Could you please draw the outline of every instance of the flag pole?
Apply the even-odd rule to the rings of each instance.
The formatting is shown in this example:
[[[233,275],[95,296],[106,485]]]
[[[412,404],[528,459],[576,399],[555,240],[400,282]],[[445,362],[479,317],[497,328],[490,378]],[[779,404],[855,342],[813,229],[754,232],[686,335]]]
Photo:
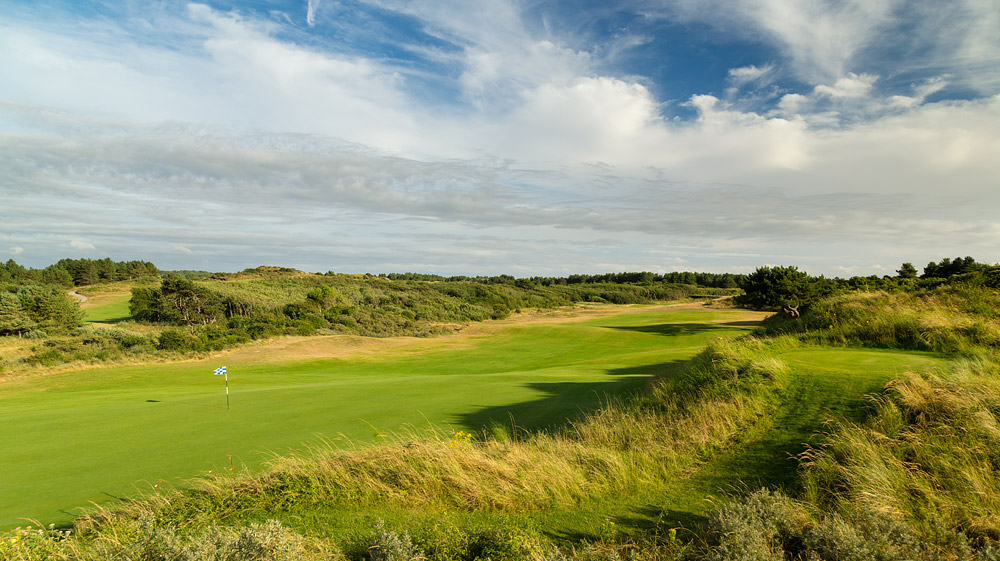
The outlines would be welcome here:
[[[226,394],[227,406],[227,410],[230,409],[230,402],[228,384],[228,372],[226,366],[222,366],[214,370],[214,375],[224,375],[225,381]]]

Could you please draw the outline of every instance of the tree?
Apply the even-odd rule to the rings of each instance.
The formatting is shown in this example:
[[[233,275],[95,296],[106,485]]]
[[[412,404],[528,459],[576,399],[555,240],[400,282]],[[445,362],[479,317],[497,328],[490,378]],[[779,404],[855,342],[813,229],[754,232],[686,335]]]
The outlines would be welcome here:
[[[950,258],[944,258],[940,262],[936,263],[932,261],[925,267],[921,278],[940,278],[947,279],[957,275],[976,272],[984,270],[987,266],[986,264],[977,263],[970,255],[963,258],[958,256],[953,262]]]
[[[35,324],[21,305],[18,297],[11,293],[3,291],[0,295],[0,335],[19,335],[34,328]]]
[[[808,305],[821,294],[819,279],[814,279],[794,266],[780,267],[760,267],[747,276],[743,286],[745,293],[735,299],[739,305],[759,309],[782,308],[792,315],[798,315],[800,307]]]
[[[918,271],[912,263],[906,262],[901,265],[900,269],[896,270],[898,278],[905,279],[913,279],[917,278]]]
[[[129,305],[131,314],[137,319],[145,321],[159,321],[177,324],[192,325],[196,324],[209,325],[225,318],[226,306],[221,296],[189,280],[178,277],[168,277],[163,279],[158,289],[144,288],[134,288]]]
[[[79,326],[82,322],[83,313],[77,302],[67,296],[62,287],[47,285],[36,285],[32,284],[20,287],[16,295],[21,307],[35,324],[37,328],[49,331],[65,331]]]
[[[51,265],[42,271],[42,281],[48,284],[56,284],[65,287],[72,287],[74,283],[71,275],[66,270],[54,265]]]
[[[142,321],[154,322],[161,321],[159,296],[161,292],[157,289],[149,287],[136,287],[131,289],[131,297],[129,303],[129,307],[130,315],[137,320]]]

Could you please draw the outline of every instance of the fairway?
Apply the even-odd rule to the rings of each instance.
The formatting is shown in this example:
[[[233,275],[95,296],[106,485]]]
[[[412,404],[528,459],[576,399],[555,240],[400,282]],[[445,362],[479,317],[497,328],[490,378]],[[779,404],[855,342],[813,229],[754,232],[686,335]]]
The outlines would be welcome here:
[[[449,430],[477,431],[492,420],[532,430],[556,424],[598,405],[607,396],[639,387],[653,374],[692,356],[715,336],[743,334],[762,313],[663,307],[619,308],[588,318],[562,314],[533,321],[514,320],[469,327],[469,334],[433,339],[366,340],[348,337],[321,337],[246,349],[217,359],[168,364],[93,369],[11,381],[0,387],[0,420],[5,428],[0,473],[0,527],[12,527],[32,518],[42,523],[66,523],[92,501],[105,504],[162,481],[168,484],[212,470],[258,466],[272,454],[283,454],[320,439],[338,439],[345,445],[375,441],[387,432],[433,424]],[[212,376],[213,369],[228,366],[232,408],[227,409],[222,377]],[[331,358],[308,347],[335,348]]]
[[[116,323],[130,319],[129,301],[131,296],[130,291],[119,286],[113,286],[112,290],[102,286],[100,291],[92,290],[84,291],[84,295],[88,300],[81,302],[81,308],[84,312],[84,322],[89,323]]]

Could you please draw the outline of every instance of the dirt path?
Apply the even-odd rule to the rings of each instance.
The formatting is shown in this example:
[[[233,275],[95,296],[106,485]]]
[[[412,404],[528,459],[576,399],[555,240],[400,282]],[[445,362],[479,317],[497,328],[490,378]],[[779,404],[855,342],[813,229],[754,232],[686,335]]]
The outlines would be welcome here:
[[[79,294],[76,290],[72,290],[67,293],[69,296],[74,298],[78,300],[81,304],[88,301],[88,299],[86,296]]]

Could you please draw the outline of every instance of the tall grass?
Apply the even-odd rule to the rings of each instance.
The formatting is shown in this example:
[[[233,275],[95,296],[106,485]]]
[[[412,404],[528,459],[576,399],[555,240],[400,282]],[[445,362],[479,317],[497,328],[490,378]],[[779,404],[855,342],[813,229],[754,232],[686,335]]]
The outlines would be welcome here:
[[[867,560],[871,559],[972,560],[1000,560],[1000,366],[992,357],[963,360],[938,373],[906,374],[888,384],[884,392],[871,397],[872,413],[864,422],[833,425],[822,446],[804,453],[801,475],[804,490],[799,500],[765,490],[713,512],[712,523],[698,557],[724,560],[775,559]]]
[[[770,324],[771,333],[800,333],[808,340],[826,344],[906,349],[953,353],[979,353],[983,348],[1000,348],[1000,293],[981,287],[959,285],[942,287],[918,294],[876,292],[847,294],[829,298],[816,303],[799,320],[778,316]]]
[[[809,499],[818,505],[839,509],[879,509],[895,516],[914,521],[921,533],[930,538],[942,532],[959,531],[969,536],[1000,540],[1000,384],[998,364],[989,360],[971,360],[943,374],[910,374],[891,383],[884,394],[874,399],[875,414],[865,423],[840,426],[833,431],[826,446],[810,453],[804,477]]]

